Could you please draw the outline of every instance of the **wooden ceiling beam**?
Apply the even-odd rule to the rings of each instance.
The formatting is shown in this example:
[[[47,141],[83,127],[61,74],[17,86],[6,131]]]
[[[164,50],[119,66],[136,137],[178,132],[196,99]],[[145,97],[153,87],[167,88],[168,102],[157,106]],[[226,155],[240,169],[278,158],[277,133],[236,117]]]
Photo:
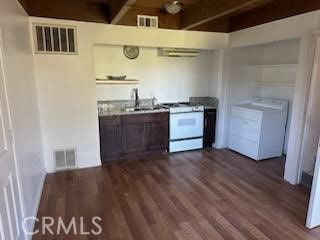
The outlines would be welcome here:
[[[110,19],[109,19],[111,24],[117,24],[130,9],[132,5],[137,1],[135,0],[112,0],[110,3]]]
[[[42,17],[73,20],[82,21],[95,22],[104,23],[108,23],[108,4],[101,4],[93,2],[84,1],[68,0],[69,1],[61,0],[24,0],[25,9],[29,16]]]
[[[274,21],[293,16],[301,14],[320,9],[320,0],[278,0],[271,3],[244,13],[234,16],[230,18],[230,30],[231,32],[259,25]]]
[[[214,32],[217,32],[228,33],[230,28],[229,19],[230,18],[218,18],[220,19],[216,19],[201,25],[200,25],[188,30],[195,31]]]
[[[201,0],[191,7],[186,9],[182,12],[181,19],[181,28],[185,30],[191,29],[211,21],[231,15],[236,12],[240,11],[241,9],[250,7],[251,5],[255,5],[262,0],[214,0],[216,1],[208,0]]]

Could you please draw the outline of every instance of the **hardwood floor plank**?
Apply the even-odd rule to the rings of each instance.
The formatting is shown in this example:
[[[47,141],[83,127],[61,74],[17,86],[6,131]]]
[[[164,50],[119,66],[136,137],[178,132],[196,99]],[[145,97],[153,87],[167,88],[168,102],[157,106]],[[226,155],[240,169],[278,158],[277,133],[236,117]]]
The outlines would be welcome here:
[[[183,232],[184,232],[185,237],[186,235],[186,240],[188,239],[193,240],[202,240],[202,239],[198,234],[188,222],[187,222],[180,224],[181,227]]]
[[[216,230],[208,221],[204,220],[203,220],[199,222],[199,225],[200,229],[198,230],[199,234],[201,234],[203,239],[206,240],[214,239],[217,240],[222,240],[224,239]]]
[[[167,155],[165,154],[133,157],[129,159],[110,162],[101,167],[49,174],[46,179],[38,214],[38,218],[50,216],[56,220],[60,217],[67,222],[76,217],[76,226],[80,228],[80,217],[84,218],[85,224],[84,229],[89,231],[92,227],[92,217],[98,216],[102,219],[100,223],[103,229],[101,235],[81,235],[77,234],[43,235],[39,234],[33,237],[34,240],[214,240],[243,240],[247,239],[272,240],[315,240],[320,239],[320,229],[309,230],[304,227],[309,195],[309,190],[299,186],[292,186],[282,180],[285,161],[284,157],[258,162],[249,159],[234,152],[227,150],[204,149],[195,151]],[[42,229],[41,222],[36,224],[36,229]]]
[[[230,215],[231,216],[229,217],[236,221],[233,222],[234,225],[234,222],[237,222],[236,227],[237,225],[237,228],[242,230],[242,232],[246,232],[251,235],[254,239],[265,240],[270,240],[270,238],[269,238],[253,224],[251,223],[244,217],[236,213],[234,213]]]

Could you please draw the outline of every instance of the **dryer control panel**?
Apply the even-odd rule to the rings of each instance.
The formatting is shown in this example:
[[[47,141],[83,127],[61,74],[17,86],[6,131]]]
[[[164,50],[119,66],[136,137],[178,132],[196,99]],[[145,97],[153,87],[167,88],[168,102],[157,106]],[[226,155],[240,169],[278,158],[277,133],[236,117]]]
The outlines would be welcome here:
[[[258,106],[275,109],[284,110],[288,108],[288,101],[286,100],[277,99],[265,98],[256,98],[252,101],[252,105],[254,106]]]

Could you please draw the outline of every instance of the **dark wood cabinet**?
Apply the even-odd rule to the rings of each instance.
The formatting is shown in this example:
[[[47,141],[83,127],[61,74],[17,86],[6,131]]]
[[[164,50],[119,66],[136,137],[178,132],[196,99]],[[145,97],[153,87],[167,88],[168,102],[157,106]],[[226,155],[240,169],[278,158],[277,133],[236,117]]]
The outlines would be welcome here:
[[[168,113],[153,113],[151,114],[147,114],[127,115],[122,117],[122,126],[123,130],[122,141],[122,148],[124,154],[162,150],[166,150],[168,146]]]
[[[166,114],[164,115],[158,116],[158,120],[149,123],[148,125],[147,136],[147,150],[150,151],[163,150],[167,150],[168,148],[168,115]]]
[[[126,154],[145,151],[146,147],[146,139],[147,129],[146,124],[144,118],[144,116],[140,115],[124,115],[126,116],[122,116],[122,126],[123,130],[122,139],[122,150],[124,154]]]
[[[122,136],[121,117],[119,116],[105,116],[99,118],[100,143],[100,147],[101,157],[104,161],[114,159],[120,156],[121,156],[122,152],[121,141],[122,143]]]
[[[216,109],[206,109],[204,115],[204,137],[203,146],[206,147],[212,147],[212,146],[215,141],[215,137],[216,121]]]
[[[168,148],[168,133],[169,125],[168,127],[169,116],[167,112],[163,113],[137,114],[110,117],[100,117],[100,131],[101,153],[102,159],[106,160],[113,160],[122,156],[129,155],[135,153],[160,152],[165,152]]]
[[[122,149],[123,153],[128,153],[141,152],[145,150],[146,146],[146,141],[145,137],[146,133],[146,128],[145,124],[141,123],[128,123],[130,124],[123,125],[122,142]]]

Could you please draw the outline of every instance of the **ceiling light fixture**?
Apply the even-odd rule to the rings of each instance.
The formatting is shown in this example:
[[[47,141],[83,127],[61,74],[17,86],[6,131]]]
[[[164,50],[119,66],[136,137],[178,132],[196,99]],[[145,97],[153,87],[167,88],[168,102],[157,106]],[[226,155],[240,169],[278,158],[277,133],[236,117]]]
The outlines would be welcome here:
[[[178,13],[182,10],[183,5],[184,4],[178,1],[169,1],[164,4],[164,9],[169,13],[173,15],[174,15]]]

